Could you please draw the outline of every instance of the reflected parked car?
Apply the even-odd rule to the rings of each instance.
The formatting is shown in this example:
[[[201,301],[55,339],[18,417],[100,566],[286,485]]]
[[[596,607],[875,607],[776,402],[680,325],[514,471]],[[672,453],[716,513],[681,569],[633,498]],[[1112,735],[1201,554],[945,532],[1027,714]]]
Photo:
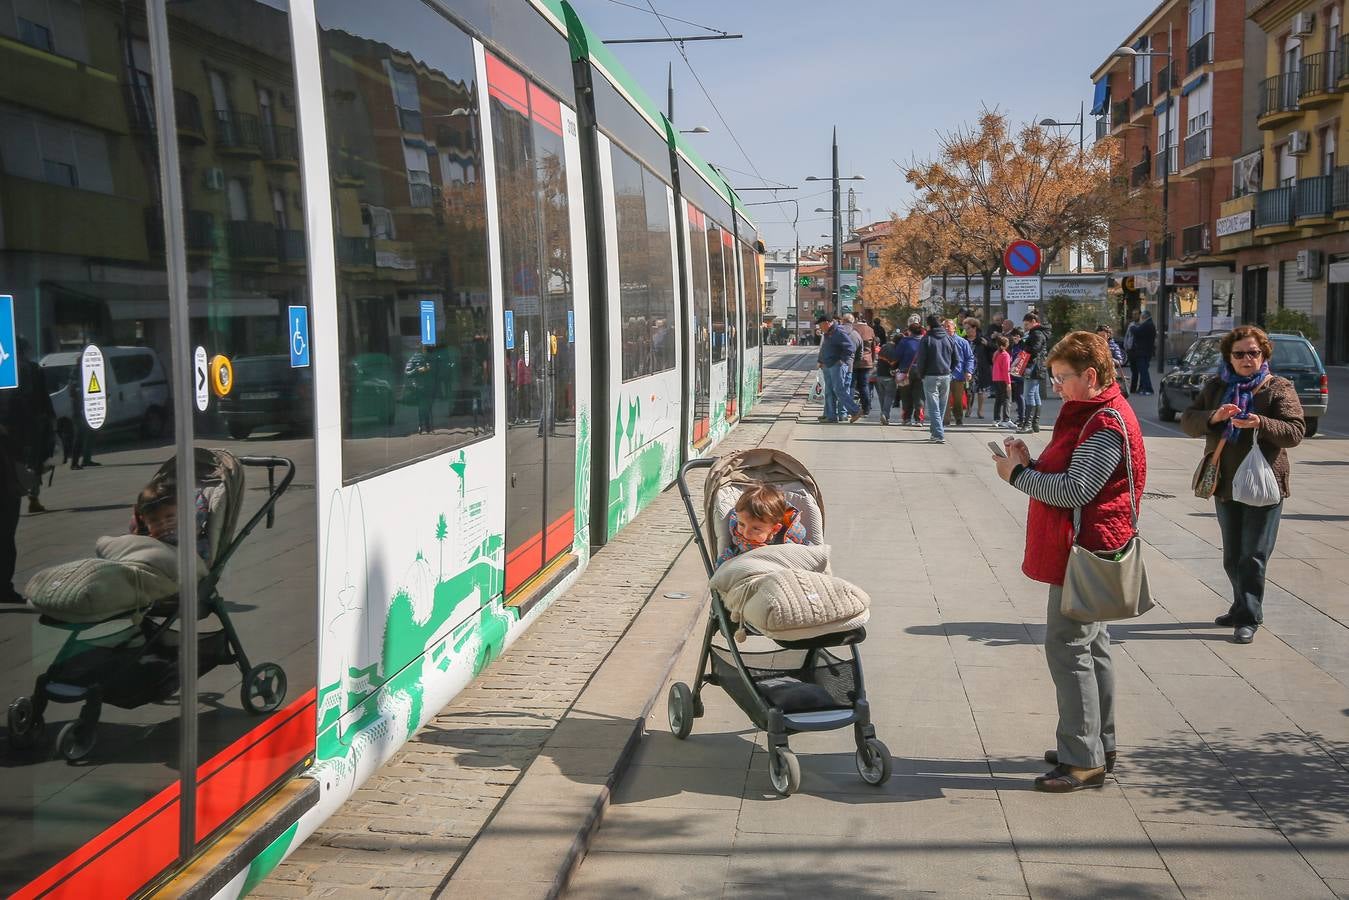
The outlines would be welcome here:
[[[146,347],[111,346],[101,348],[104,356],[104,389],[107,400],[104,430],[137,428],[144,437],[154,440],[165,436],[171,417],[171,397],[166,372],[155,351]],[[67,390],[71,378],[79,369],[82,351],[48,353],[39,360],[56,416],[56,428],[64,446],[70,447],[73,433],[71,399]]]
[[[1302,334],[1270,333],[1269,337],[1273,347],[1270,369],[1272,373],[1288,379],[1295,385],[1304,410],[1307,436],[1317,433],[1320,417],[1326,413],[1328,406],[1329,383],[1325,369],[1313,345]],[[1162,379],[1157,393],[1158,415],[1162,421],[1174,421],[1178,413],[1189,407],[1210,377],[1217,375],[1223,362],[1220,345],[1224,333],[1202,337],[1192,345],[1177,367],[1168,372]]]
[[[396,413],[396,387],[397,381],[392,360],[388,355],[376,353],[357,354],[347,361],[342,383],[344,408],[349,422],[377,423],[386,426],[394,424]]]
[[[313,405],[312,368],[292,368],[288,354],[236,358],[233,362],[234,386],[230,393],[218,401],[218,410],[230,435],[237,440],[245,440],[256,428],[272,426],[301,435],[311,434],[313,425]]]

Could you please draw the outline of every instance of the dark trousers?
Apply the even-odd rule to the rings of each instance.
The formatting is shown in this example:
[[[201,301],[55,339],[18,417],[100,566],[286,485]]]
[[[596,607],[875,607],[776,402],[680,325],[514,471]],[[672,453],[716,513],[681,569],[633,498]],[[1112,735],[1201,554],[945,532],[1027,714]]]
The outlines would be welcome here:
[[[1263,605],[1267,562],[1274,549],[1281,515],[1282,503],[1267,507],[1254,507],[1239,502],[1215,500],[1217,517],[1223,540],[1223,564],[1233,588],[1233,602],[1229,610],[1235,626],[1263,624]]]
[[[1018,379],[1014,378],[1012,381],[1012,396],[1016,409],[1018,422],[1024,421],[1025,417],[1025,405],[1023,396],[1024,384],[1024,379]]]
[[[21,497],[0,497],[0,596],[5,597],[13,596],[16,592],[12,583],[17,561],[16,534],[20,519]]]
[[[993,414],[993,421],[998,422],[1007,421],[1009,384],[1005,382],[996,382],[993,386],[994,407]]]
[[[73,439],[69,454],[71,465],[86,465],[90,463],[93,449],[94,437],[94,431],[82,420],[81,411],[77,409],[72,417],[72,429]],[[0,584],[0,591],[4,586]]]
[[[1147,392],[1153,392],[1150,370],[1152,356],[1136,356],[1130,360],[1130,393],[1136,393],[1140,391]]]
[[[917,421],[923,402],[922,379],[911,373],[909,376],[907,384],[900,388],[900,396],[903,420],[907,422]]]
[[[871,408],[871,395],[872,387],[869,383],[869,378],[875,370],[867,368],[859,368],[854,371],[852,386],[864,415],[869,415]]]

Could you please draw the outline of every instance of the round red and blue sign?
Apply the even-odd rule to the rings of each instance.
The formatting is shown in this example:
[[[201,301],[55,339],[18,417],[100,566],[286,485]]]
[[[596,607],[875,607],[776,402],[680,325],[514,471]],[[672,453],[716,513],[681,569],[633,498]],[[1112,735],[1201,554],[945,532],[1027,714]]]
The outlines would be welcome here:
[[[1042,260],[1042,254],[1040,248],[1034,242],[1027,240],[1017,240],[1009,244],[1004,254],[1004,267],[1007,273],[1016,276],[1032,276],[1038,274]]]

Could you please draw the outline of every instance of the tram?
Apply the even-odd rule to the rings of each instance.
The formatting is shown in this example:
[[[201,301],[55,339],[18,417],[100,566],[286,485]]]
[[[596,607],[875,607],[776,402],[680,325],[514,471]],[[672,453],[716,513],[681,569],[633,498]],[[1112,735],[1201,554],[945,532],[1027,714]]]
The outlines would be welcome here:
[[[266,876],[438,710],[506,649],[586,567],[589,558],[671,483],[681,462],[713,451],[761,393],[763,245],[739,196],[697,154],[564,0],[218,0],[208,3],[48,0],[0,20],[0,348],[17,355],[17,386],[0,384],[6,453],[31,477],[19,479],[14,584],[0,613],[5,816],[0,826],[0,888],[13,897],[119,897],[149,892],[229,837],[209,884],[216,897],[239,897]],[[91,725],[54,673],[72,671],[69,632],[109,656],[142,626],[138,618],[72,626],[18,604],[36,574],[104,552],[106,536],[125,535],[137,499],[164,470],[192,483],[194,448],[242,460],[239,522],[254,525],[200,597],[191,574],[178,575],[182,633],[196,636],[195,668],[154,656],[176,689],[140,702],[103,702]],[[233,633],[222,639],[208,610],[222,609]]]

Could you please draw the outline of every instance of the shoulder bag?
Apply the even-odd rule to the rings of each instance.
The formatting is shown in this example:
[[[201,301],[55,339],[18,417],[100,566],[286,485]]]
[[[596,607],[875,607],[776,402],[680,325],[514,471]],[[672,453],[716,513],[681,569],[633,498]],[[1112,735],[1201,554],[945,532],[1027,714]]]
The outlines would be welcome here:
[[[1219,475],[1219,463],[1221,455],[1226,443],[1226,435],[1219,440],[1213,452],[1202,457],[1192,479],[1192,487],[1195,496],[1200,499],[1209,499],[1213,497],[1216,491]]]
[[[1140,538],[1137,532],[1138,510],[1135,498],[1131,453],[1127,426],[1118,411],[1108,408],[1104,414],[1115,416],[1124,432],[1123,453],[1126,468],[1132,535],[1128,542],[1117,551],[1098,552],[1084,548],[1077,543],[1080,530],[1081,507],[1073,508],[1073,534],[1063,587],[1060,610],[1065,617],[1078,622],[1087,623],[1135,618],[1155,606],[1150,591]]]

